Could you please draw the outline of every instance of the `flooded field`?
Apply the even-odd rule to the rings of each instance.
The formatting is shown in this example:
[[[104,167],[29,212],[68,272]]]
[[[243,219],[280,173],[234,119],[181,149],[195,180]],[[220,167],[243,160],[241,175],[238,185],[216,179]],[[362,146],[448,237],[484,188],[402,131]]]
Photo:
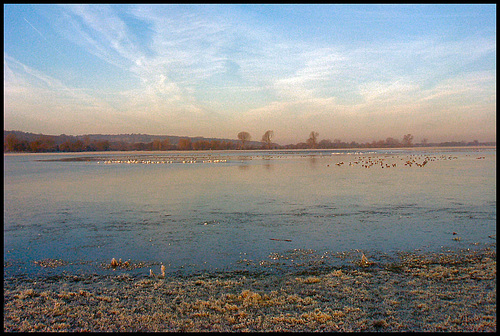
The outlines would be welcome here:
[[[314,251],[314,257],[329,261],[329,254],[354,250],[386,252],[417,249],[435,251],[444,248],[470,248],[491,243],[496,233],[496,149],[464,150],[445,149],[441,151],[396,150],[354,151],[307,151],[149,152],[41,155],[4,155],[4,258],[6,275],[42,274],[49,269],[42,267],[44,260],[59,260],[59,270],[106,271],[100,266],[113,258],[148,264],[166,264],[167,272],[236,269],[268,262],[275,253],[284,254],[299,250]],[[150,271],[138,268],[138,272]]]
[[[410,330],[496,330],[496,148],[313,151],[150,152],[4,155],[4,330],[187,330],[289,330],[293,331]]]

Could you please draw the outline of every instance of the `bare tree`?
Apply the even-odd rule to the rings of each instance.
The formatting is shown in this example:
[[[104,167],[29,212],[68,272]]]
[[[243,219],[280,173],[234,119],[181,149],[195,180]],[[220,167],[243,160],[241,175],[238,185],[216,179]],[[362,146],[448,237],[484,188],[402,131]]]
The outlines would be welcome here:
[[[391,137],[388,137],[385,141],[386,146],[389,147],[398,147],[400,146],[400,142],[398,140]]]
[[[239,133],[238,134],[238,138],[241,142],[241,148],[244,149],[247,142],[250,141],[251,137],[249,133],[244,131],[243,131]]]
[[[408,134],[403,136],[402,145],[406,147],[411,147],[412,145],[413,138],[414,138],[412,134]]]
[[[317,146],[317,141],[319,134],[318,132],[312,131],[311,132],[309,138],[306,142],[310,148],[316,148]]]
[[[272,141],[271,140],[274,134],[275,133],[271,130],[269,130],[265,132],[265,133],[262,137],[261,141],[265,143],[268,149],[270,149],[272,145]]]

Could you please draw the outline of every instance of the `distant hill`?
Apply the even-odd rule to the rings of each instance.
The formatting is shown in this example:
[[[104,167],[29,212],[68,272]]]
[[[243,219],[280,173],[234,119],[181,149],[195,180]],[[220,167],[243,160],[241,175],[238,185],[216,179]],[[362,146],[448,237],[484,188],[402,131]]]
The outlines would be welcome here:
[[[242,141],[235,139],[211,138],[168,135],[154,135],[137,133],[127,134],[94,134],[72,135],[60,134],[62,135],[51,135],[38,133],[33,133],[18,131],[8,131],[4,130],[3,134],[4,138],[9,134],[14,134],[18,140],[25,141],[34,141],[42,137],[50,138],[54,140],[56,144],[61,144],[67,141],[85,140],[98,141],[102,140],[112,142],[139,143],[148,143],[157,140],[161,141],[167,139],[170,143],[174,145],[178,144],[180,139],[189,139],[193,142],[202,140],[209,141],[215,140],[218,141],[223,141],[238,144]],[[249,141],[248,145],[260,146],[263,144],[258,141]]]
[[[240,145],[241,141],[237,139],[211,138],[197,137],[163,135],[134,134],[136,133],[128,134],[118,134],[114,135],[110,134],[93,134],[75,135],[77,136],[63,134],[59,135],[54,135],[38,134],[20,131],[10,131],[4,130],[4,139],[9,134],[15,135],[18,140],[32,142],[42,137],[51,139],[58,145],[59,145],[67,141],[73,142],[71,141],[81,140],[119,142],[130,144],[137,143],[149,143],[156,140],[162,141],[168,139],[169,143],[173,145],[177,145],[180,139],[189,139],[193,142],[202,140],[207,141],[222,141]],[[247,145],[257,147],[262,147],[262,142],[254,141],[249,141]]]

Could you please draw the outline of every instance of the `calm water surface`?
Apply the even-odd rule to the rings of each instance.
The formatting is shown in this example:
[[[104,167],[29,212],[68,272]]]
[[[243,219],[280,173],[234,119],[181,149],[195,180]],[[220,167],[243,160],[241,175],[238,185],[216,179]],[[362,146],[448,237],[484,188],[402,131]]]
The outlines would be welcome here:
[[[99,266],[113,258],[167,266],[168,272],[273,267],[277,259],[283,264],[307,260],[324,261],[338,252],[359,250],[371,255],[401,251],[471,248],[494,243],[496,238],[496,148],[446,149],[318,151],[133,152],[124,153],[26,154],[4,155],[4,276],[68,271],[107,272]],[[70,265],[46,270],[34,262],[45,259],[59,259]],[[134,271],[149,274],[149,267]]]

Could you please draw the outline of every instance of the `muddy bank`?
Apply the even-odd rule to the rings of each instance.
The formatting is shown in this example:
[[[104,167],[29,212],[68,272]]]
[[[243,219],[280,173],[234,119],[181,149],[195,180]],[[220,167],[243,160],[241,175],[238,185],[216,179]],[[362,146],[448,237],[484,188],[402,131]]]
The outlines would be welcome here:
[[[482,250],[424,254],[401,253],[398,261],[387,263],[365,262],[311,273],[306,269],[292,273],[274,274],[243,272],[224,272],[177,277],[132,276],[124,271],[115,275],[65,275],[28,279],[12,278],[4,279],[4,331],[320,331],[496,331],[496,245]]]

